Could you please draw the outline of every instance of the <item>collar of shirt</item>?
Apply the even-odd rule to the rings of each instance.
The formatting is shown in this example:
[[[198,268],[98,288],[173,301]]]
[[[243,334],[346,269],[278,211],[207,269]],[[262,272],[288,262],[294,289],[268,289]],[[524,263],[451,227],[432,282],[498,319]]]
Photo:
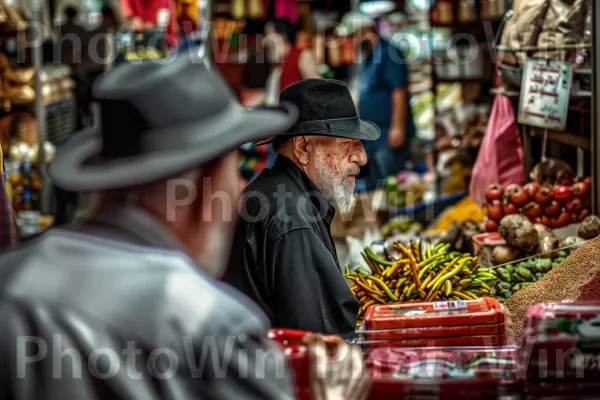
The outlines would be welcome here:
[[[326,204],[327,206],[327,212],[323,219],[330,225],[335,215],[335,209],[318,188],[315,184],[293,161],[282,155],[278,155],[272,168],[283,172],[287,174],[301,190],[304,194],[313,204],[317,210],[322,210],[321,205]]]
[[[128,204],[120,206],[113,206],[102,208],[87,219],[79,222],[90,223],[96,222],[115,227],[139,238],[151,245],[164,249],[182,251],[187,254],[182,245],[176,237],[170,233],[166,227],[162,225],[160,221],[149,213],[139,207]]]

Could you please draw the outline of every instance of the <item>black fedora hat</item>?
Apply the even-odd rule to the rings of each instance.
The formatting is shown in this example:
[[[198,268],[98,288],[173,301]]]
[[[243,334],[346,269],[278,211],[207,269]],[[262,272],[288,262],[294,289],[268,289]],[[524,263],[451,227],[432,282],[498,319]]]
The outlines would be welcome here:
[[[298,110],[298,121],[285,132],[281,133],[279,137],[285,136],[289,137],[309,135],[343,137],[371,141],[380,138],[380,129],[372,122],[360,119],[353,100],[347,85],[340,81],[327,79],[306,79],[286,87],[280,94],[280,104],[290,103],[296,106]],[[275,136],[266,140],[261,141],[257,144],[264,144],[273,141]]]
[[[58,153],[50,169],[55,184],[63,189],[77,192],[125,188],[164,179],[212,160],[245,143],[252,142],[286,131],[297,120],[297,111],[294,106],[282,103],[280,108],[248,110],[241,106],[219,74],[208,69],[195,53],[182,52],[164,61],[147,60],[139,63],[120,65],[105,76],[95,85],[94,92],[101,109],[100,126],[79,132]]]

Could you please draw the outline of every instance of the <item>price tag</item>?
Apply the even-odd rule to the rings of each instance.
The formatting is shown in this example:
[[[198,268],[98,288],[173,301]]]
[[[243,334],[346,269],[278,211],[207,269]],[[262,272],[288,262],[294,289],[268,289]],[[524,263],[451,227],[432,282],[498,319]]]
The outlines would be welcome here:
[[[558,131],[564,131],[566,124],[572,78],[572,65],[566,62],[549,60],[527,60],[524,65],[518,119],[518,123]]]

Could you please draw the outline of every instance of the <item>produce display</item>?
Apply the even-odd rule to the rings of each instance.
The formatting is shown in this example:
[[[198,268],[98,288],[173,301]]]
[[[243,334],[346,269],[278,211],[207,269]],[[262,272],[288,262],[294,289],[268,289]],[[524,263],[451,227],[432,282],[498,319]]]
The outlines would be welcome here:
[[[502,244],[493,248],[490,258],[488,249],[484,249],[478,254],[484,265],[499,265],[511,263],[529,257],[537,255],[543,258],[557,258],[556,251],[582,243],[587,239],[577,236],[570,236],[561,241],[553,231],[544,225],[531,223],[524,215],[514,214],[503,217],[498,228],[498,233],[504,241],[497,244]],[[590,237],[600,232],[600,219],[594,215],[585,219],[580,226],[579,232],[585,236]],[[484,235],[495,235],[488,233]]]
[[[495,184],[488,187],[485,193],[488,219],[485,225],[485,231],[492,232],[498,230],[499,224],[504,216],[516,214],[524,215],[531,222],[541,224],[551,228],[561,228],[573,223],[581,222],[587,217],[591,215],[591,192],[590,187],[591,181],[589,177],[569,185],[559,185],[551,186],[533,182],[528,183],[522,187],[515,184],[509,185],[505,188]]]
[[[414,222],[409,218],[405,216],[398,216],[391,219],[381,227],[380,232],[383,238],[387,238],[395,234],[404,233],[413,233],[417,234],[423,231],[423,225],[418,222]]]
[[[391,176],[387,178],[384,183],[384,191],[385,191],[388,203],[391,207],[400,208],[417,204],[422,202],[425,194],[429,188],[429,185],[425,184],[417,174],[411,174],[404,176],[400,173],[399,176]]]
[[[433,225],[428,231],[431,232],[443,232],[448,230],[455,224],[460,224],[472,221],[472,222],[479,223],[483,222],[486,213],[484,209],[480,208],[478,204],[474,202],[470,196],[467,196],[456,204],[456,205],[443,212],[437,219]]]
[[[436,246],[420,243],[411,242],[406,247],[400,243],[395,243],[394,247],[398,250],[398,256],[395,260],[388,256],[384,258],[379,257],[368,247],[364,249],[363,257],[372,271],[364,271],[361,267],[352,272],[347,265],[345,276],[351,283],[351,289],[362,305],[358,313],[359,325],[365,312],[370,305],[409,302],[430,302],[440,300],[471,300],[491,293],[490,283],[496,280],[495,272],[479,268],[478,258],[471,255],[450,250],[451,245],[441,243]]]
[[[556,257],[550,258],[533,257],[522,261],[517,264],[509,264],[495,268],[496,275],[498,279],[493,287],[494,296],[501,302],[505,302],[509,298],[516,292],[530,285],[534,282],[542,278],[551,270],[557,267],[565,260],[568,255],[567,251],[562,250],[557,252]]]

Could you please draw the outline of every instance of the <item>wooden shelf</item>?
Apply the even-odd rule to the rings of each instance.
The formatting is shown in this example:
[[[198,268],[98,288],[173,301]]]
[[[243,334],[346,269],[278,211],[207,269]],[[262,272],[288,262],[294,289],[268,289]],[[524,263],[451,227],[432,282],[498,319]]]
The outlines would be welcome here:
[[[437,83],[484,83],[491,82],[492,78],[490,77],[468,78],[442,78],[438,76],[436,79]]]

